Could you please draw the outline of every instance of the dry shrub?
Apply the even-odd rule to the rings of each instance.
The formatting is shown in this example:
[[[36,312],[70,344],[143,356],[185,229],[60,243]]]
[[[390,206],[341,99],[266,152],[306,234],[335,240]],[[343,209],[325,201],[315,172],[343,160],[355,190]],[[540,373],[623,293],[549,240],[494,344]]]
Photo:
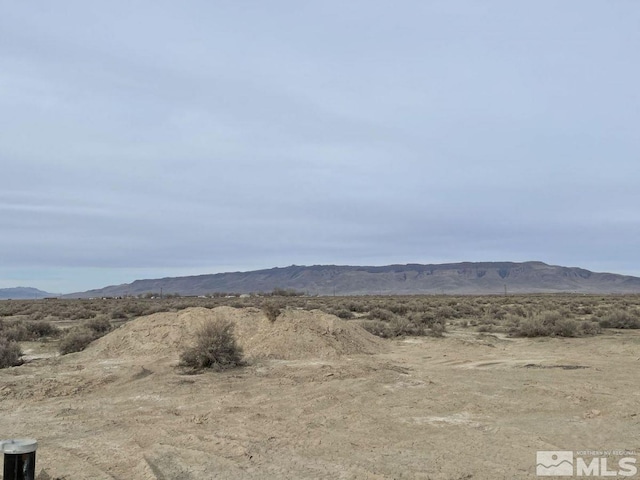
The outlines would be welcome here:
[[[579,325],[575,320],[564,318],[560,313],[552,311],[547,311],[522,320],[515,326],[511,333],[517,336],[529,337],[548,336],[574,337],[579,335],[578,329]],[[588,333],[583,330],[583,334]]]
[[[81,351],[85,349],[91,342],[97,338],[94,331],[84,326],[78,326],[80,327],[75,327],[69,330],[65,336],[61,340],[58,349],[62,355]]]
[[[14,341],[10,340],[3,336],[0,336],[0,368],[5,368],[22,364],[22,358],[21,360],[22,353],[21,349],[18,343]]]
[[[508,313],[504,308],[497,305],[492,305],[488,310],[488,314],[492,317],[497,320],[503,320],[507,317]]]
[[[68,330],[66,334],[62,339],[59,346],[59,350],[62,355],[82,351],[93,341],[107,334],[112,329],[112,325],[106,316],[99,315],[86,321],[82,325],[74,327]]]
[[[383,338],[392,338],[404,336],[422,336],[427,335],[441,337],[445,330],[444,321],[434,321],[424,322],[420,315],[411,315],[408,317],[394,316],[390,321],[374,320],[364,320],[360,322],[361,326],[370,333]]]
[[[359,323],[365,330],[372,334],[382,338],[390,338],[394,336],[387,322],[385,322],[378,320],[364,320]]]
[[[115,308],[117,309],[112,310],[110,314],[111,319],[127,319],[128,317],[126,313],[120,308]]]
[[[607,328],[630,329],[640,329],[640,315],[621,309],[615,309],[604,316],[604,318],[599,322],[601,327]]]
[[[242,349],[237,344],[233,334],[234,326],[233,322],[218,320],[208,322],[201,327],[197,333],[197,339],[195,345],[183,351],[180,357],[180,366],[187,367],[195,370],[206,369],[211,369],[219,371],[236,367],[243,365],[242,354]]]
[[[442,317],[439,317],[434,313],[430,311],[428,312],[424,312],[420,314],[416,314],[411,317],[414,323],[422,328],[422,335],[427,335],[438,337],[442,337],[446,330],[446,319]]]
[[[467,317],[479,314],[478,312],[474,305],[473,305],[468,301],[462,301],[457,304],[455,308],[457,312],[457,317]]]
[[[35,321],[41,320],[45,317],[45,313],[41,311],[35,311],[29,315],[29,319]]]
[[[55,336],[59,333],[59,329],[54,325],[48,321],[41,320],[39,321],[29,321],[17,320],[19,321],[5,322],[0,322],[0,334],[9,340],[17,342],[24,341],[36,340],[40,338]]]
[[[385,321],[389,321],[394,318],[394,314],[390,310],[381,308],[373,308],[369,313],[367,318],[376,320],[374,319]]]
[[[400,303],[392,303],[389,307],[388,309],[393,313],[397,315],[405,315],[409,312],[409,308],[406,304]]]
[[[595,335],[601,333],[602,329],[597,321],[584,321],[580,323],[580,330],[583,335]]]
[[[346,302],[344,306],[348,309],[353,312],[359,313],[363,313],[367,312],[368,308],[369,307],[365,304],[367,303],[352,301],[348,301],[350,302]]]
[[[95,312],[86,308],[78,308],[78,309],[70,313],[69,318],[69,319],[74,320],[90,319],[96,316]]]
[[[421,336],[425,334],[425,330],[424,326],[419,323],[411,321],[410,319],[404,317],[396,316],[389,323],[389,327],[394,337],[405,336]]]
[[[349,319],[353,319],[355,316],[353,312],[352,311],[345,308],[327,308],[326,313],[334,315],[342,319],[349,320]]]
[[[431,336],[438,337],[442,337],[444,334],[446,330],[446,323],[443,319],[439,319],[429,325],[429,333]]]
[[[281,308],[275,303],[268,302],[263,305],[262,310],[271,322],[275,322],[277,318],[281,313]]]
[[[521,305],[513,305],[504,309],[507,310],[508,314],[507,316],[510,315],[521,317],[523,317],[523,318],[527,316],[527,312],[523,306]]]
[[[112,324],[106,316],[102,315],[99,315],[94,318],[86,321],[84,324],[87,328],[93,331],[97,336],[102,336],[109,332],[112,328]]]
[[[122,310],[126,313],[128,317],[136,318],[141,316],[146,315],[147,308],[144,302],[139,302],[132,300],[126,303],[122,306]],[[165,296],[170,297],[170,293]]]
[[[436,315],[438,318],[447,319],[458,318],[461,316],[458,312],[457,310],[450,306],[444,306],[437,309]]]
[[[53,337],[58,335],[60,331],[55,325],[48,321],[42,320],[41,321],[29,322],[26,324],[26,328],[28,331],[32,339],[36,339],[46,337]]]
[[[17,342],[30,340],[31,335],[24,321],[13,321],[4,323],[1,328],[2,336],[11,341]]]

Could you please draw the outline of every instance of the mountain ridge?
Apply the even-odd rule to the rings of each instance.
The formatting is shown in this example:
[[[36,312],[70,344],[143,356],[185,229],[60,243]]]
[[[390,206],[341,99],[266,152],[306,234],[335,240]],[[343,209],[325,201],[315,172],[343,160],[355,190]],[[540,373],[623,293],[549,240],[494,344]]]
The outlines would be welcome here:
[[[551,265],[538,261],[523,262],[467,262],[436,264],[399,264],[380,266],[321,265],[303,266],[295,265],[260,270],[136,280],[128,284],[117,285],[64,295],[68,298],[138,295],[149,293],[177,293],[181,295],[203,295],[215,293],[249,293],[270,292],[276,289],[295,290],[314,295],[425,294],[503,294],[506,290],[510,293],[640,293],[640,277],[590,271],[582,268]]]
[[[4,288],[0,288],[0,299],[4,300],[13,299],[39,299],[43,298],[56,296],[56,294],[49,293],[32,287],[20,287]]]

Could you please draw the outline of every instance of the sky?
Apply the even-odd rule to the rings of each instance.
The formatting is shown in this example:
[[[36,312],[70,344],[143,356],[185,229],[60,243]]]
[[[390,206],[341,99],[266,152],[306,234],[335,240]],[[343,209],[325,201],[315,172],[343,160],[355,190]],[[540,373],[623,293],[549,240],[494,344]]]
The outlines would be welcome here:
[[[161,0],[0,2],[0,287],[28,286],[62,294],[142,279],[313,264],[370,265],[472,261],[543,261],[547,263],[640,276],[640,2],[633,0],[493,0],[313,1]]]

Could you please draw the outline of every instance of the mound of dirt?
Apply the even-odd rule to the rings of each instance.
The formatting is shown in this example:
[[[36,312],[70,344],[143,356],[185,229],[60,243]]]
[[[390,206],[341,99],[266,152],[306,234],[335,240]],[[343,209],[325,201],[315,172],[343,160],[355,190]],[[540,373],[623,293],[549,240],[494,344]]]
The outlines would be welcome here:
[[[191,308],[177,312],[163,312],[139,318],[128,323],[98,340],[78,355],[86,360],[117,358],[121,359],[143,357],[171,357],[177,359],[181,351],[193,343],[199,327],[208,321],[219,319],[232,321],[235,327],[234,331],[237,342],[243,349],[245,356],[251,358],[268,358],[290,360],[314,358],[333,358],[343,355],[364,353],[371,354],[384,350],[384,342],[357,325],[317,310],[311,311],[287,309],[273,322],[269,321],[261,310],[253,308],[218,307],[214,309]]]

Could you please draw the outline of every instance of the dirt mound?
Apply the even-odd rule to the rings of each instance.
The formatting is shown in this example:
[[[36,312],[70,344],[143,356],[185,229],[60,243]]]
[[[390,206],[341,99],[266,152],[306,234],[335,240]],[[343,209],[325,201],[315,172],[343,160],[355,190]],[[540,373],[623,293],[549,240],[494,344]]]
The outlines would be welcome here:
[[[371,354],[379,352],[383,349],[384,342],[357,325],[317,310],[311,311],[288,309],[283,312],[274,323],[270,322],[261,311],[257,311],[254,326],[244,321],[236,321],[236,334],[239,342],[248,356],[288,359],[313,358],[327,358],[350,354],[367,353]]]
[[[182,350],[193,343],[198,328],[208,320],[221,319],[232,321],[235,326],[235,336],[246,357],[284,359],[289,360],[311,358],[332,358],[342,355],[380,352],[384,347],[383,341],[367,332],[359,326],[320,311],[308,311],[293,309],[285,309],[275,322],[270,322],[261,310],[254,308],[239,309],[228,307],[219,307],[214,309],[191,308],[178,312],[165,312],[139,318],[128,323],[98,340],[78,355],[87,360],[114,358],[149,357],[177,357]]]

